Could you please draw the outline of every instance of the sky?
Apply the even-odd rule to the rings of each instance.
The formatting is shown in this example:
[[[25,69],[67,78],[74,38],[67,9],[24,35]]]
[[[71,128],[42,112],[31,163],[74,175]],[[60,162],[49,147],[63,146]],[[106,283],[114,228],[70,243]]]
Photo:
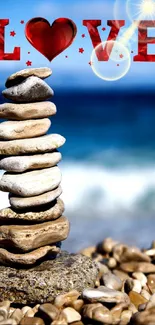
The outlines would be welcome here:
[[[145,63],[133,62],[133,55],[131,55],[131,65],[127,74],[121,80],[107,82],[97,77],[89,63],[93,49],[92,43],[86,27],[81,23],[85,19],[102,19],[102,24],[99,28],[99,30],[102,41],[106,41],[110,29],[107,26],[107,20],[112,19],[126,19],[126,24],[121,33],[125,31],[131,24],[131,22],[126,11],[126,0],[74,0],[21,0],[6,0],[0,2],[0,19],[9,19],[9,24],[5,29],[5,52],[12,52],[15,46],[21,46],[21,61],[0,61],[0,73],[1,71],[0,85],[3,85],[6,77],[15,71],[27,68],[26,63],[28,60],[32,62],[32,67],[41,67],[46,66],[51,68],[53,72],[51,80],[54,86],[63,88],[70,87],[76,89],[80,88],[102,89],[113,90],[119,87],[133,88],[142,87],[154,87],[155,80],[154,76],[155,68],[155,63]],[[33,48],[26,38],[24,33],[25,25],[29,20],[36,17],[42,17],[48,20],[51,24],[56,19],[62,17],[69,18],[73,20],[77,26],[77,35],[72,45],[58,56],[50,63],[43,55]],[[137,53],[137,30],[129,41],[129,49]],[[155,53],[155,45],[151,45],[150,53]],[[10,36],[10,31],[15,31],[16,35],[13,37]],[[84,53],[79,53],[79,48],[84,48]],[[154,29],[150,33],[155,35]],[[85,38],[82,38],[81,34],[85,34]],[[24,24],[19,23],[24,19]],[[105,32],[101,29],[105,27]]]

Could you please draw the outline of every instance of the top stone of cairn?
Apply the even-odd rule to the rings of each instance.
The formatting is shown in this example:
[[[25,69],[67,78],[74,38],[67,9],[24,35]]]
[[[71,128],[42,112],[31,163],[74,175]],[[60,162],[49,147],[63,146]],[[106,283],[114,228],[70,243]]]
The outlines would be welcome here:
[[[52,73],[51,69],[46,67],[42,67],[44,68],[35,68],[25,69],[17,72],[8,77],[8,79],[6,81],[5,85],[7,88],[11,87],[20,83],[25,79],[31,76],[34,76],[39,78],[44,79],[50,76]]]

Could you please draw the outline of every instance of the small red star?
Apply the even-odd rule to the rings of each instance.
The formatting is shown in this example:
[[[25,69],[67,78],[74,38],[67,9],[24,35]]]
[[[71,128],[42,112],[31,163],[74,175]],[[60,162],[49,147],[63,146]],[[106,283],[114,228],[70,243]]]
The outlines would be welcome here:
[[[84,51],[84,49],[83,48],[79,48],[79,53],[83,53]]]
[[[32,62],[28,60],[26,63],[27,66],[31,66],[32,64]]]
[[[82,34],[82,38],[85,38],[85,34]]]
[[[20,23],[23,24],[24,24],[24,20],[21,20]]]
[[[67,54],[65,57],[66,58],[68,58]]]
[[[92,64],[91,60],[89,63],[90,67]]]
[[[30,54],[30,52],[27,53]]]
[[[15,31],[11,31],[10,34],[10,36],[14,36],[13,37],[16,35]]]
[[[103,26],[102,31],[105,31],[107,29],[104,27]]]
[[[121,54],[118,56],[122,59],[124,57],[123,54]]]

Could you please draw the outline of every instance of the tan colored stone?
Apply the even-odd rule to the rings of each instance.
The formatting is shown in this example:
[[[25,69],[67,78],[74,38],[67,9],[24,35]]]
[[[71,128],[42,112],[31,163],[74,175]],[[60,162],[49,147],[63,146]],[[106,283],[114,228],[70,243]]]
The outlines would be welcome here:
[[[28,306],[25,306],[21,309],[24,316],[25,316],[28,311],[32,309],[32,308]]]
[[[84,301],[81,299],[79,299],[74,301],[69,305],[72,307],[77,311],[80,313],[81,313],[82,308],[84,304]]]
[[[42,205],[45,205],[52,202],[61,195],[62,191],[61,187],[59,185],[59,187],[53,190],[37,196],[24,198],[20,197],[17,197],[10,195],[9,200],[12,207],[18,210],[19,209],[30,208],[35,207],[35,208]],[[59,214],[59,210],[58,208],[58,212]],[[57,216],[57,213],[56,214]]]
[[[125,271],[126,272],[141,272],[146,274],[149,273],[155,273],[155,265],[150,263],[142,262],[129,262],[127,263],[122,263],[120,266],[121,270]]]
[[[44,319],[42,319],[38,317],[32,317],[34,318],[30,317],[25,317],[21,320],[20,325],[45,325],[45,324],[43,320]]]
[[[31,138],[43,135],[48,131],[51,125],[50,119],[44,118],[44,119],[21,121],[8,121],[0,123],[0,139],[6,140],[23,139],[27,138]]]
[[[52,323],[52,325],[68,325],[68,324],[65,314],[64,315],[63,310],[58,316]]]
[[[99,288],[95,289],[85,289],[83,292],[83,298],[91,302],[98,302],[115,303],[128,303],[128,305],[130,301],[128,296],[127,294],[116,290],[110,289],[104,286],[100,286]]]
[[[146,275],[141,272],[134,272],[132,275],[132,277],[140,281],[143,288],[146,284],[147,282],[147,277],[145,276]]]
[[[83,308],[83,316],[86,318],[92,319],[92,320],[103,323],[104,324],[111,325],[112,323],[112,315],[111,315],[109,310],[106,307],[99,303],[92,303],[94,304],[85,305]]]
[[[123,311],[124,310],[128,308],[128,304],[120,303],[119,304],[115,304],[117,305],[113,307],[110,311],[110,312],[112,316],[113,321],[112,324],[119,324],[120,318],[121,320],[121,315]]]
[[[0,141],[0,155],[4,155],[8,156],[25,154],[32,153],[44,153],[49,152],[58,148],[62,146],[65,142],[65,138],[60,135],[56,134],[49,134],[51,135],[47,135],[40,137],[28,139],[24,139],[5,141]]]
[[[82,320],[81,319],[81,315],[75,310],[71,307],[66,307],[68,308],[63,309],[63,313],[66,317],[68,324]]]
[[[77,300],[80,295],[80,293],[76,290],[71,290],[70,292],[60,295],[59,295],[55,298],[54,305],[59,308],[60,308],[64,306],[67,307],[65,306],[69,306],[76,300]]]
[[[17,323],[18,324],[19,324],[23,317],[23,313],[22,313],[21,309],[18,308],[16,309],[15,310],[12,314],[10,318],[15,320]]]
[[[149,274],[147,278],[147,284],[149,288],[152,293],[155,293],[155,274]]]
[[[35,264],[38,260],[42,258],[48,254],[53,254],[55,255],[59,253],[61,249],[55,246],[43,246],[45,247],[41,247],[33,251],[23,254],[15,254],[10,252],[3,248],[0,248],[0,263],[3,265],[10,265],[8,266],[14,265],[12,266],[19,265],[31,265]]]
[[[0,322],[0,325],[18,325],[16,321],[16,320],[9,318],[5,320]]]
[[[103,240],[103,242],[98,245],[98,251],[101,253],[111,253],[113,249],[115,246],[116,245],[118,244],[118,241],[113,240],[112,238],[107,238]]]
[[[55,167],[54,167],[38,170],[26,172],[22,174],[18,174],[4,173],[0,181],[0,190],[3,191],[10,192],[17,195],[24,197],[27,197],[36,196],[52,190],[54,189],[60,184],[61,180],[61,174],[60,170],[57,166]]]
[[[21,70],[9,76],[6,81],[5,85],[7,88],[20,83],[25,79],[31,76],[35,76],[39,78],[44,79],[50,76],[51,76],[52,72],[53,71],[49,68],[45,67],[40,67],[42,68],[29,68]]]
[[[130,320],[132,316],[132,312],[128,310],[124,310],[121,315],[121,320],[119,325],[128,325],[130,322]]]
[[[152,308],[152,309],[141,312],[139,312],[133,315],[132,319],[132,323],[135,325],[154,325],[155,323],[155,308]]]
[[[37,207],[29,211],[27,211],[27,209],[20,211],[22,210],[14,210],[10,207],[0,210],[0,222],[4,224],[5,222],[12,221],[17,223],[20,221],[24,222],[25,221],[31,223],[31,222],[35,222],[36,223],[49,221],[54,220],[58,218],[63,214],[64,210],[64,204],[62,200],[60,199],[56,199],[58,200],[54,201],[47,205],[37,208]]]
[[[6,300],[2,301],[4,302],[0,302],[0,318],[4,319],[5,321],[8,317],[10,305],[10,301]]]
[[[21,225],[21,226],[12,225],[0,226],[0,247],[19,249],[21,251],[25,252],[33,250],[42,246],[50,245],[66,239],[68,235],[69,231],[69,223],[66,217],[61,216],[59,219],[40,224],[35,225],[25,226]]]
[[[142,296],[138,293],[133,291],[130,291],[129,296],[131,303],[133,303],[138,310],[138,306],[147,302],[147,300]]]
[[[92,247],[88,247],[84,249],[80,250],[80,252],[79,253],[88,257],[92,257],[92,254],[95,253],[96,249],[96,247],[94,246],[90,246]]]
[[[58,308],[52,304],[50,303],[44,303],[46,304],[42,304],[39,308],[39,312],[44,319],[46,319],[46,321],[50,322],[54,320],[59,316],[60,312]]]
[[[117,261],[117,262],[121,263],[132,262],[136,261],[137,262],[149,262],[151,261],[149,256],[148,256],[144,253],[140,251],[141,250],[136,247],[129,247],[125,245],[121,244],[117,244],[113,249],[113,256]]]
[[[37,77],[33,76],[30,76],[19,84],[11,87],[2,91],[3,96],[6,98],[15,102],[24,103],[28,103],[45,100],[50,98],[54,93],[50,86],[41,79]]]
[[[21,120],[19,121],[25,120],[49,117],[56,114],[56,108],[55,104],[49,101],[47,101],[43,102],[29,103],[23,104],[5,103],[0,105],[0,118],[7,118],[11,120]]]
[[[41,169],[55,166],[56,165],[60,162],[61,158],[61,153],[57,151],[54,151],[54,152],[37,155],[21,156],[17,156],[7,157],[0,160],[0,169],[3,169],[9,172],[14,172],[21,173],[26,171],[29,170]]]

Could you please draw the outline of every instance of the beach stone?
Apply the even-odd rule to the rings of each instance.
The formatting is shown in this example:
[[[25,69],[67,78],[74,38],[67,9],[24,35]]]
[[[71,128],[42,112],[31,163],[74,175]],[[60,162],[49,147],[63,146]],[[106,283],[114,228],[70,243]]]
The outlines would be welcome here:
[[[140,281],[142,287],[144,287],[146,285],[147,281],[147,277],[145,276],[146,275],[141,272],[134,272],[132,275],[132,277]]]
[[[72,304],[73,302],[79,298],[80,294],[77,290],[71,290],[71,291],[64,294],[59,295],[55,298],[54,303],[55,306],[59,308],[62,308],[64,306],[68,306]]]
[[[58,199],[46,205],[38,208],[37,207],[28,211],[27,210],[27,209],[21,211],[12,209],[11,207],[5,208],[1,210],[0,211],[0,224],[4,224],[8,222],[10,222],[18,224],[18,222],[35,223],[39,223],[54,220],[58,218],[63,214],[64,210],[64,204],[62,200]]]
[[[84,304],[84,300],[80,299],[79,299],[72,301],[70,304],[70,306],[74,308],[74,309],[80,313],[81,313],[82,308]]]
[[[51,151],[56,149],[62,146],[65,142],[65,138],[60,135],[56,134],[49,134],[51,135],[47,135],[40,137],[28,139],[24,139],[5,141],[0,141],[0,155],[4,155],[8,156],[25,154],[32,153],[43,153]]]
[[[86,299],[91,302],[98,302],[115,303],[128,303],[130,302],[129,298],[127,294],[119,291],[108,288],[104,286],[101,286],[96,289],[85,289],[82,294],[84,299]]]
[[[118,243],[118,241],[116,241],[111,238],[108,238],[104,239],[102,243],[99,244],[98,249],[100,253],[111,253],[113,249]]]
[[[47,321],[45,322],[50,322],[56,319],[58,316],[60,312],[59,309],[52,304],[50,303],[46,303],[41,305],[40,304],[39,311],[39,316],[41,313],[41,317]]]
[[[11,302],[18,303],[26,304],[35,303],[33,304],[40,303],[52,302],[58,294],[62,294],[74,289],[81,293],[86,287],[93,287],[99,270],[97,264],[87,257],[79,254],[70,254],[66,252],[62,252],[59,257],[53,260],[44,261],[40,265],[33,267],[29,269],[18,269],[4,266],[0,266],[0,301],[6,300],[6,296]]]
[[[132,261],[141,262],[149,262],[151,261],[149,256],[148,256],[144,253],[140,251],[141,250],[136,247],[129,247],[125,245],[121,244],[117,244],[113,249],[113,257],[118,261],[116,262],[123,263]]]
[[[133,291],[130,291],[129,296],[131,303],[133,303],[138,310],[138,306],[142,304],[146,304],[144,303],[148,302],[145,298],[138,293]]]
[[[31,251],[42,246],[50,245],[64,240],[68,237],[69,231],[69,223],[66,217],[62,216],[56,220],[34,225],[25,226],[21,225],[6,225],[0,226],[0,247],[7,249],[17,249],[22,252],[26,252]]]
[[[6,171],[11,172],[15,172],[20,173],[24,172],[28,170],[32,170],[45,168],[52,167],[56,165],[60,162],[61,158],[61,153],[57,151],[54,151],[54,152],[37,155],[21,156],[17,156],[7,157],[0,160],[0,169],[4,169]]]
[[[128,325],[130,322],[130,320],[132,316],[132,312],[129,310],[124,310],[121,315],[121,320],[119,324],[120,325]]]
[[[56,319],[50,324],[54,325],[68,325],[68,324],[65,314],[62,312],[64,311],[60,312],[60,313]]]
[[[126,272],[141,272],[146,274],[149,273],[155,273],[155,265],[151,263],[141,262],[130,262],[126,263],[122,263],[120,266],[120,269]]]
[[[55,104],[49,101],[46,101],[44,102],[28,103],[24,104],[4,103],[0,105],[0,118],[7,118],[11,120],[21,120],[19,121],[25,120],[41,118],[49,117],[55,115],[57,110]]]
[[[98,322],[102,322],[100,323],[104,324],[110,325],[113,324],[112,319],[112,314],[111,316],[109,309],[104,306],[100,303],[95,303],[91,304],[88,304],[83,307],[83,316],[86,318],[88,318]]]
[[[38,317],[25,317],[21,320],[20,325],[45,325],[44,321],[40,318]]]
[[[155,323],[155,308],[152,308],[152,309],[141,312],[139,312],[133,315],[132,319],[131,320],[131,324],[138,325],[154,325]]]
[[[43,135],[48,131],[51,125],[50,119],[45,118],[45,119],[32,120],[22,121],[8,121],[0,123],[0,138],[6,140],[22,139],[27,138],[31,138]]]
[[[54,189],[60,184],[61,180],[61,173],[59,168],[57,167],[53,167],[49,168],[26,172],[22,174],[18,174],[4,173],[0,181],[0,190],[5,192],[10,192],[17,195],[25,197],[37,196],[38,195]]]
[[[68,307],[64,309],[63,312],[65,314],[67,321],[69,324],[75,322],[80,321],[81,319],[81,315],[75,310],[71,307]]]
[[[5,320],[0,322],[0,325],[18,325],[15,319],[13,319],[9,318]]]
[[[51,68],[43,67],[41,68],[30,68],[22,70],[19,71],[13,74],[7,78],[5,85],[7,88],[10,87],[11,87],[20,83],[25,79],[31,76],[35,76],[39,78],[44,79],[50,76],[51,76],[52,72]]]
[[[15,310],[12,314],[10,318],[15,320],[17,323],[18,324],[19,324],[23,317],[23,313],[22,313],[21,309],[18,308],[16,309]]]
[[[103,282],[105,286],[111,289],[117,290],[121,290],[121,289],[123,285],[123,283],[120,278],[113,274],[109,272],[109,273],[104,274],[102,278]]]
[[[155,306],[155,294],[153,294],[150,298],[146,306],[146,310],[149,309],[154,308]]]
[[[37,196],[24,198],[10,195],[9,198],[10,203],[11,207],[18,210],[32,208],[37,208],[38,206],[45,205],[52,202],[61,195],[62,191],[61,187],[59,185],[59,187],[53,190]],[[42,207],[41,208],[42,210]]]
[[[147,284],[149,288],[152,293],[155,293],[155,274],[149,274],[147,278]]]
[[[54,257],[60,252],[60,248],[59,248],[55,246],[43,246],[45,247],[41,247],[33,251],[23,254],[15,254],[10,252],[3,248],[0,248],[0,264],[8,266],[25,265],[32,265],[36,263],[39,260],[48,254],[53,255]]]
[[[55,94],[49,85],[39,78],[34,76],[30,76],[19,84],[6,89],[2,91],[3,96],[6,98],[15,102],[24,103],[29,102],[29,103],[48,99]]]
[[[10,306],[10,301],[6,300],[4,300],[4,301],[0,303],[0,319],[2,319],[6,320],[8,317]]]

